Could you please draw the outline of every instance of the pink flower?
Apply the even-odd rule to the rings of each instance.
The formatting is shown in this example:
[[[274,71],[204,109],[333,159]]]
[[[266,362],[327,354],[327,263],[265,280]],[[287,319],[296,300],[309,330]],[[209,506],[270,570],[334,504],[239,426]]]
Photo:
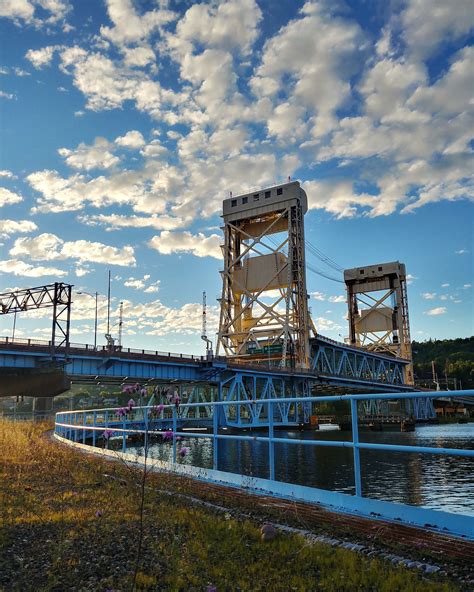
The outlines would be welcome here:
[[[189,450],[189,448],[187,447],[182,447],[179,451],[180,456],[183,458],[188,454]]]
[[[136,404],[134,400],[132,399],[131,398],[128,402],[128,410],[131,411],[132,411],[133,408]]]
[[[140,391],[140,395],[143,397],[145,397],[147,394],[147,390],[146,388],[142,388]]]
[[[108,429],[103,432],[103,437],[106,441],[107,440],[113,435],[113,431]]]
[[[167,430],[162,434],[163,440],[171,440],[173,437],[173,433],[171,430]]]
[[[103,513],[102,512],[101,510],[97,510],[95,513],[95,517],[99,518],[100,517],[101,517]]]

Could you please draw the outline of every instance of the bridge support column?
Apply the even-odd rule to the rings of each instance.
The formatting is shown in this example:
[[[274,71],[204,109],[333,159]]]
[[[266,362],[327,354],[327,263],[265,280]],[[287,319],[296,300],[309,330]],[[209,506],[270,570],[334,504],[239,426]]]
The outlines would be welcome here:
[[[53,408],[53,397],[34,397],[33,402],[33,413],[35,418],[43,416],[52,412]]]

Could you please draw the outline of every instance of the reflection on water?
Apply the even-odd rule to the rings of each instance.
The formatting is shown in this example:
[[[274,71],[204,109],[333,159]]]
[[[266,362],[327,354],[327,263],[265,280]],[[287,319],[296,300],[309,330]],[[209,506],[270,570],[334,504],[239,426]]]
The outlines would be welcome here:
[[[474,459],[466,457],[461,457],[397,453],[361,450],[361,459],[363,494],[370,497],[474,515]],[[353,471],[353,454],[351,449],[322,447],[282,443],[275,443],[275,471],[278,480],[354,494]],[[394,444],[457,448],[474,448],[474,424],[452,424],[419,426],[412,433],[388,432],[361,432],[360,441]],[[246,442],[230,440],[219,440],[219,470],[237,472],[251,476],[268,478],[268,445],[263,442]],[[208,438],[184,438],[178,445],[190,448],[184,462],[208,469],[212,466],[212,441]],[[276,437],[300,439],[351,440],[351,432],[318,432],[276,431]],[[171,453],[170,445],[155,444],[151,447],[150,456],[162,460],[168,460]]]

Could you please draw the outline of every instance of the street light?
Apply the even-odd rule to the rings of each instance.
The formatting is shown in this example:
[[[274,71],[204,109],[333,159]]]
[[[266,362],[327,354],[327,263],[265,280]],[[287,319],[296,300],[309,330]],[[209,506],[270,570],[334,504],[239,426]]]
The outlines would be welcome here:
[[[82,295],[82,294],[90,296],[90,297],[95,298],[95,319],[94,338],[94,351],[97,347],[97,333],[98,311],[98,294],[97,290],[94,295],[90,293],[85,291],[81,291],[77,292],[78,295]]]

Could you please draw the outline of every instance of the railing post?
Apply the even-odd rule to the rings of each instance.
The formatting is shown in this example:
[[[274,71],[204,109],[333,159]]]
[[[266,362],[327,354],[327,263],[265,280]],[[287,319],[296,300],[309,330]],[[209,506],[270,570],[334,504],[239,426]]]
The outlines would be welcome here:
[[[86,440],[86,434],[85,423],[87,418],[87,414],[83,412],[82,415],[83,434],[82,435],[82,443],[85,444]]]
[[[126,432],[124,431],[122,433],[122,452],[125,452],[126,450]],[[126,428],[126,420],[124,415],[122,421],[122,426],[123,430],[127,429]]]
[[[216,405],[214,400],[213,413],[213,469],[218,471],[218,437],[217,439],[218,431],[218,420],[219,406]]]
[[[177,424],[177,413],[176,406],[172,406],[172,428],[173,432],[172,449],[172,460],[173,464],[175,464],[177,459],[177,444],[176,440]]]
[[[358,425],[358,419],[357,400],[351,398],[351,409],[352,431],[354,466],[355,494],[357,496],[362,496],[362,494],[360,464],[359,436]]]
[[[96,428],[97,424],[97,413],[95,410],[93,413],[93,427]],[[96,445],[96,431],[94,428],[92,436],[93,444],[94,448]]]
[[[268,401],[268,419],[269,429],[268,431],[269,439],[268,445],[269,449],[269,476],[270,480],[275,480],[275,475],[274,452],[274,440],[273,442],[274,433],[273,403]]]

